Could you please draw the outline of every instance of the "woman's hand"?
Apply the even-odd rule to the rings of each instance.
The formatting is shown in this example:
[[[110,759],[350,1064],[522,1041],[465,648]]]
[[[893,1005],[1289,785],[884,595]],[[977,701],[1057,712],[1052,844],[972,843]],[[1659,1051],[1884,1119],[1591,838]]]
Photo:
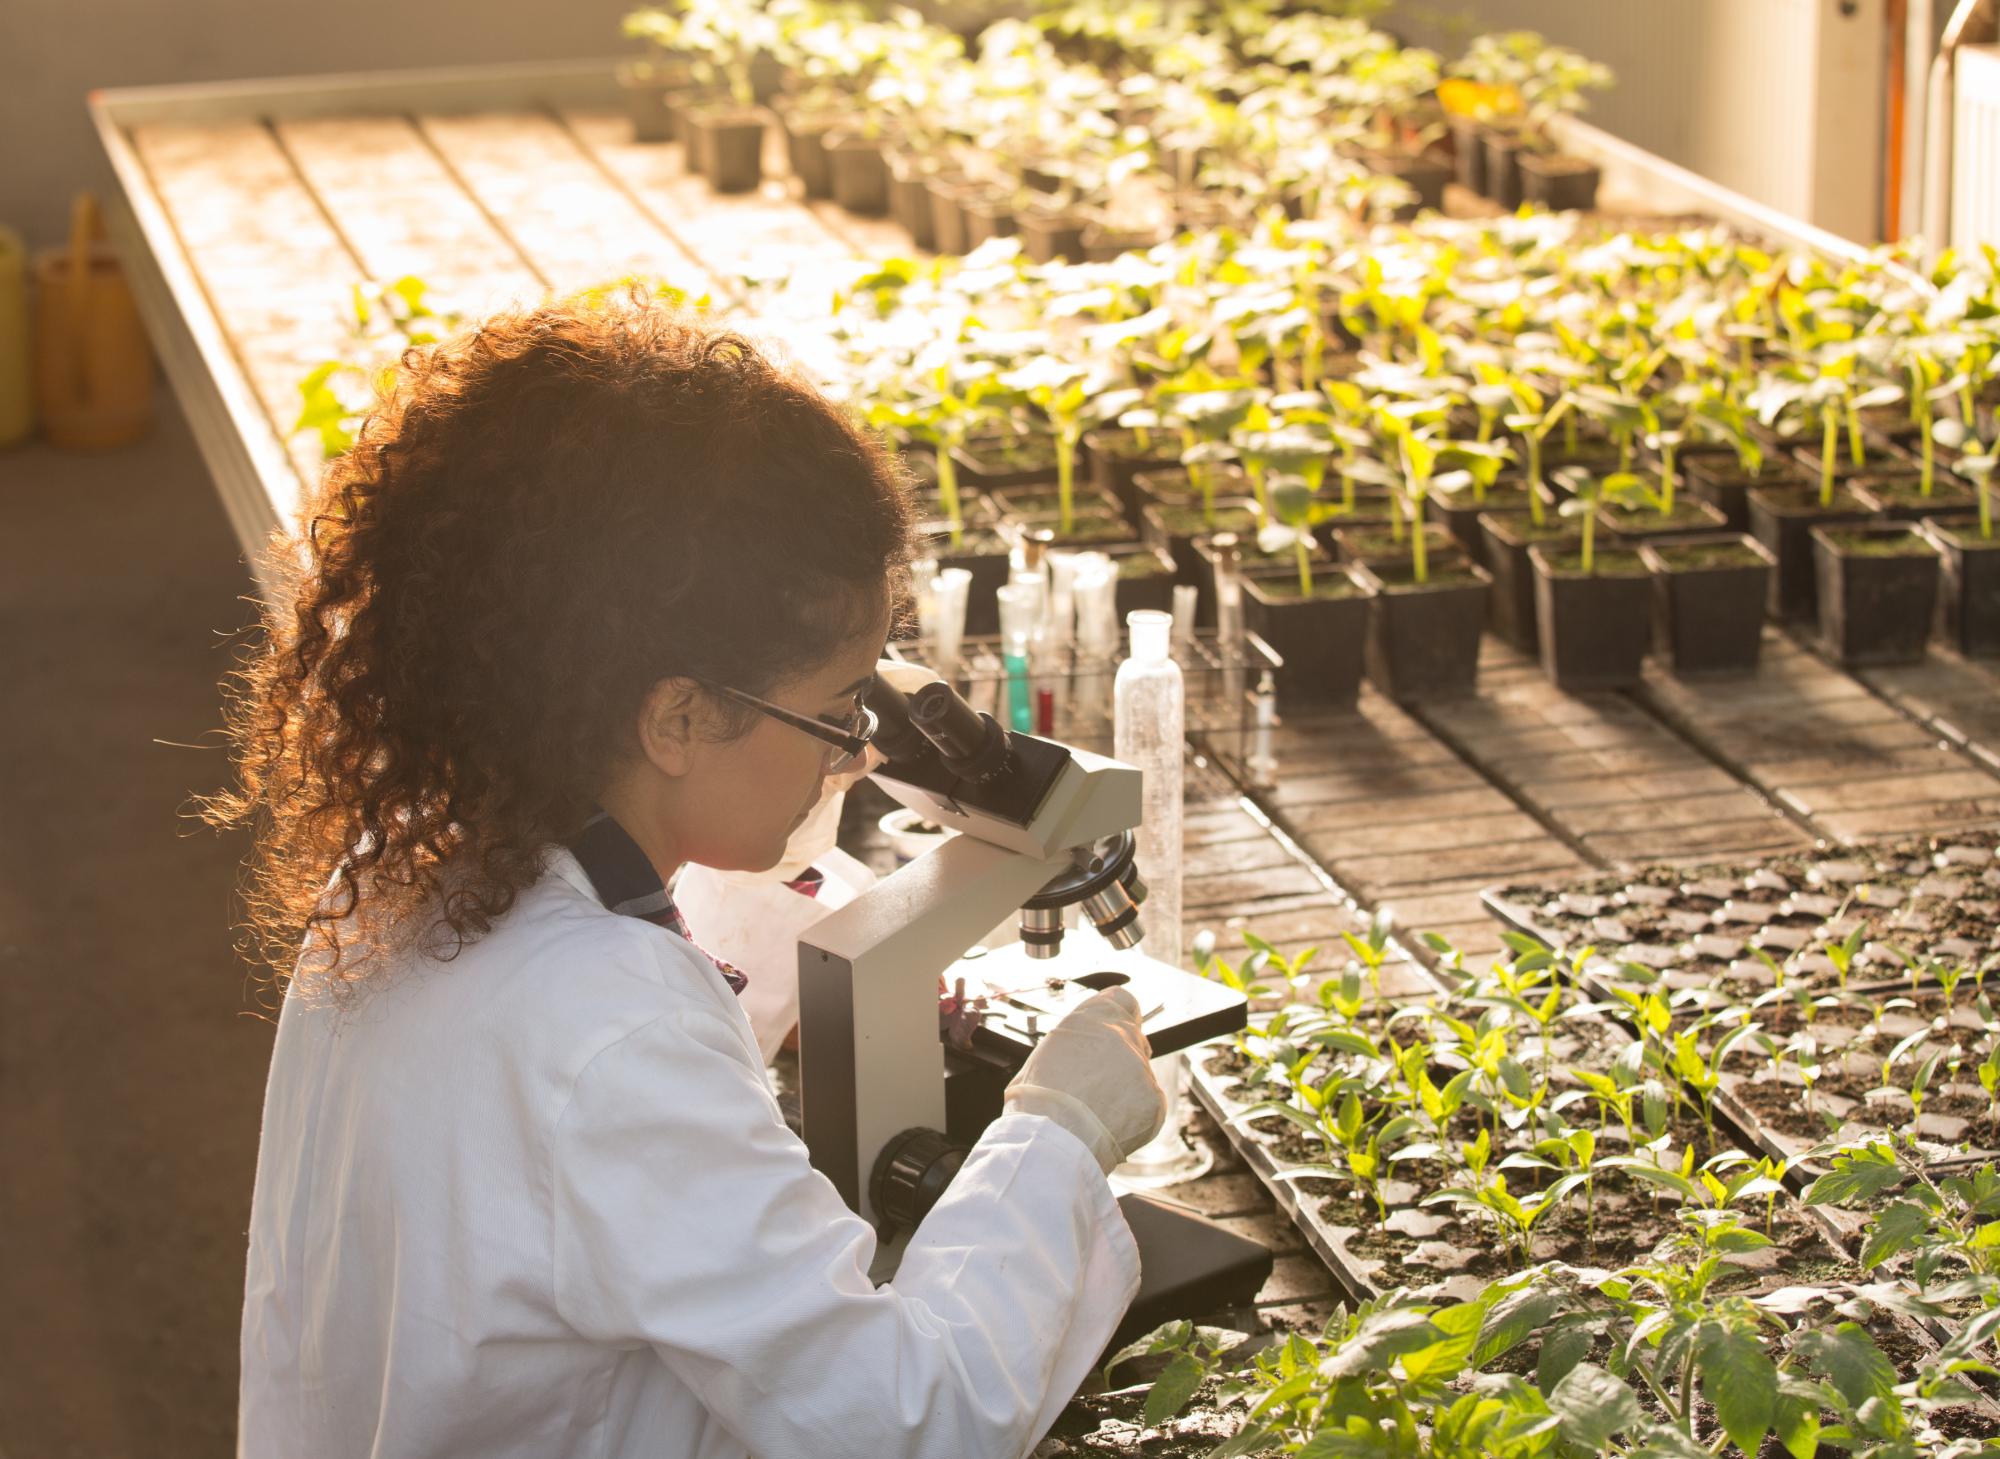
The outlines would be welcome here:
[[[1127,989],[1113,988],[1097,994],[1072,1010],[1043,1038],[1006,1091],[1005,1101],[1012,1110],[1043,1115],[1076,1135],[1090,1148],[1107,1175],[1159,1132],[1165,1119],[1166,1099],[1152,1072],[1149,1044],[1142,1031],[1139,1004]]]

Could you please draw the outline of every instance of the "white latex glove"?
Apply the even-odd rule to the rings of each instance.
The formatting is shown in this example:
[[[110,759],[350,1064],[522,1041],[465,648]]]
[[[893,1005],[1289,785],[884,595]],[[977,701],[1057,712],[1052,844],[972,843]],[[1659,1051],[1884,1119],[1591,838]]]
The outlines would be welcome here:
[[[790,882],[836,847],[845,791],[885,762],[885,757],[871,745],[853,768],[823,780],[820,799],[788,840],[783,857],[775,866],[761,871],[718,873],[724,881],[736,885]],[[924,667],[884,659],[877,662],[876,673],[906,695],[939,677]]]
[[[1005,1093],[1005,1103],[1013,1110],[1045,1116],[1082,1139],[1107,1175],[1160,1132],[1166,1113],[1166,1098],[1152,1071],[1149,1044],[1142,1031],[1139,1004],[1131,993],[1123,987],[1102,991],[1076,1007],[1043,1037]]]

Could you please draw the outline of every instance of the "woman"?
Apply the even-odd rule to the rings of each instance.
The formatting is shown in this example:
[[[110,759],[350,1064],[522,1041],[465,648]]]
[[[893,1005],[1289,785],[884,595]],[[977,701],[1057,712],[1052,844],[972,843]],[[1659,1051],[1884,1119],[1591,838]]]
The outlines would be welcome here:
[[[319,487],[294,586],[275,609],[232,716],[243,786],[220,815],[256,828],[251,929],[288,977],[267,1094],[246,1279],[240,1449],[247,1455],[1017,1456],[1029,1449],[1095,1359],[1136,1287],[1137,1256],[1103,1175],[1158,1129],[1162,1105],[1130,996],[1101,994],[1051,1033],[886,1287],[867,1281],[875,1233],[845,1208],[782,1122],[736,996],[744,977],[701,953],[664,888],[684,862],[737,871],[776,866],[830,779],[867,768],[860,698],[892,622],[911,524],[905,489],[887,457],[825,400],[736,338],[636,301],[522,311],[406,361],[396,385]]]

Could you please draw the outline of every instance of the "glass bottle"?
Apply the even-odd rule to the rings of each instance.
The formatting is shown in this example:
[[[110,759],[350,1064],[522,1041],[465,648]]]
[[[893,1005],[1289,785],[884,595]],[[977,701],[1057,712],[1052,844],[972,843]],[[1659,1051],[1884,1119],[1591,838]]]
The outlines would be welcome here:
[[[1127,615],[1130,650],[1114,681],[1114,756],[1142,771],[1142,821],[1135,834],[1138,870],[1149,891],[1140,908],[1141,951],[1161,963],[1181,967],[1183,769],[1185,748],[1183,674],[1171,655],[1172,615],[1158,611],[1136,610]],[[1158,1186],[1193,1178],[1207,1169],[1213,1156],[1183,1139],[1180,1124],[1184,1058],[1177,1052],[1154,1060],[1154,1071],[1167,1097],[1167,1117],[1159,1135],[1118,1168],[1117,1175],[1125,1185]]]

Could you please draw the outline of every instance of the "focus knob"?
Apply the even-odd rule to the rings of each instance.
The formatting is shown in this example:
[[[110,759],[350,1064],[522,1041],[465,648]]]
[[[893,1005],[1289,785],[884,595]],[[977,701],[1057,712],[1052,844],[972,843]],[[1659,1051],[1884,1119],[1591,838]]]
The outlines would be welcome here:
[[[889,1229],[915,1228],[940,1198],[969,1153],[969,1147],[953,1141],[941,1132],[921,1127],[904,1131],[885,1144],[871,1176],[869,1195],[879,1222]]]

